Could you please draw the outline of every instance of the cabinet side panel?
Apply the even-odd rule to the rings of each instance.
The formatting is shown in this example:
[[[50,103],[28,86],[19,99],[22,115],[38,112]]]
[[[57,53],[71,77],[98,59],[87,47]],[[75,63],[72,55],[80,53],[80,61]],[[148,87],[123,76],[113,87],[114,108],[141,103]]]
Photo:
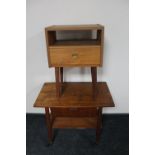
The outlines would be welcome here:
[[[103,64],[103,60],[104,46],[104,27],[101,31],[101,67]]]
[[[104,28],[101,30],[97,30],[97,39],[100,43],[101,47],[100,52],[100,66],[104,65],[103,64],[103,52],[104,38]]]
[[[49,52],[49,47],[48,49],[49,45],[48,32],[46,28],[45,30],[45,34],[46,42],[47,54],[48,62],[48,66],[51,67],[50,57]]]
[[[51,67],[51,61],[49,53],[50,51],[49,50],[49,46],[53,45],[55,43],[56,39],[56,32],[54,31],[47,31],[47,29],[45,29],[46,42],[47,50],[48,62],[48,66]]]

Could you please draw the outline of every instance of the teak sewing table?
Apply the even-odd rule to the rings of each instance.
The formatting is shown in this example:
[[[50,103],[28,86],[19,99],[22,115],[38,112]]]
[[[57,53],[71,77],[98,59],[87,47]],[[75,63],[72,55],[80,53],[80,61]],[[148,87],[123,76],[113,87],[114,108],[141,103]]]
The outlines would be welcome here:
[[[34,105],[34,107],[40,107],[45,108],[45,112],[46,120],[48,131],[48,137],[49,143],[52,142],[52,136],[53,138],[52,129],[55,128],[95,128],[96,130],[96,142],[99,142],[100,133],[102,124],[102,108],[105,107],[114,107],[114,103],[107,85],[106,82],[98,82],[96,87],[97,95],[95,101],[92,97],[92,95],[91,82],[70,82],[68,83],[64,82],[62,88],[62,93],[61,98],[58,99],[56,95],[56,90],[55,83],[46,83],[44,84]]]

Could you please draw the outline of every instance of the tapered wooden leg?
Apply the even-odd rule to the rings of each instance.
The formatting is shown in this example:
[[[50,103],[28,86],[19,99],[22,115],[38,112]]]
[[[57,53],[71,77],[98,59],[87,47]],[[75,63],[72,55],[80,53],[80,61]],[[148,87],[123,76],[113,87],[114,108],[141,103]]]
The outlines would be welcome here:
[[[93,98],[94,100],[96,96],[96,92],[97,78],[97,68],[95,67],[91,67],[91,71],[92,81],[92,86],[93,94]]]
[[[63,83],[63,67],[60,67],[60,71],[61,83]]]
[[[45,114],[47,127],[48,133],[48,144],[52,143],[52,128],[50,116],[50,112],[48,107],[46,107],[45,110]]]
[[[56,86],[56,94],[59,99],[60,96],[60,87],[61,89],[60,84],[60,68],[59,67],[55,67],[55,72]]]
[[[98,145],[100,138],[101,133],[102,121],[102,108],[98,108],[98,114],[97,118],[96,131],[96,142]]]

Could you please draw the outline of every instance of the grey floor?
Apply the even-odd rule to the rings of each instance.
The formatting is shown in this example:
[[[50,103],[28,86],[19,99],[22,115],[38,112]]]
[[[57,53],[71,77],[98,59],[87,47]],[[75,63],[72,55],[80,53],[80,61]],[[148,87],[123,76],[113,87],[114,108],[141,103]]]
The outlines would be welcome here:
[[[55,135],[54,142],[50,147],[47,147],[47,132],[44,115],[32,114],[27,114],[26,117],[26,127],[27,131],[26,138],[26,149],[27,155],[128,155],[129,153],[129,115],[127,114],[113,114],[103,115],[103,127],[100,141],[99,145],[95,144],[95,130],[93,129],[55,129],[54,132]]]

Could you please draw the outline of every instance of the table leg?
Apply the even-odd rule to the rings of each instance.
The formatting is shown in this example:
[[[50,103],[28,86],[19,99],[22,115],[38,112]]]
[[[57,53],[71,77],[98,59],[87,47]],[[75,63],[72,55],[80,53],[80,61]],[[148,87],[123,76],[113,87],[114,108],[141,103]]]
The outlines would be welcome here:
[[[98,110],[97,118],[96,131],[96,142],[98,145],[100,138],[101,133],[102,121],[102,108],[98,108],[97,110]]]
[[[46,107],[45,110],[45,114],[47,127],[48,133],[48,144],[51,144],[52,140],[52,127],[51,123],[50,112],[48,107]]]
[[[60,68],[59,67],[55,67],[55,72],[56,86],[56,95],[59,99],[60,95]]]
[[[60,71],[61,83],[63,83],[63,67],[60,67]]]
[[[94,100],[96,96],[96,92],[97,78],[97,68],[95,67],[91,67],[91,71],[92,81],[92,86],[93,94],[93,98]]]

